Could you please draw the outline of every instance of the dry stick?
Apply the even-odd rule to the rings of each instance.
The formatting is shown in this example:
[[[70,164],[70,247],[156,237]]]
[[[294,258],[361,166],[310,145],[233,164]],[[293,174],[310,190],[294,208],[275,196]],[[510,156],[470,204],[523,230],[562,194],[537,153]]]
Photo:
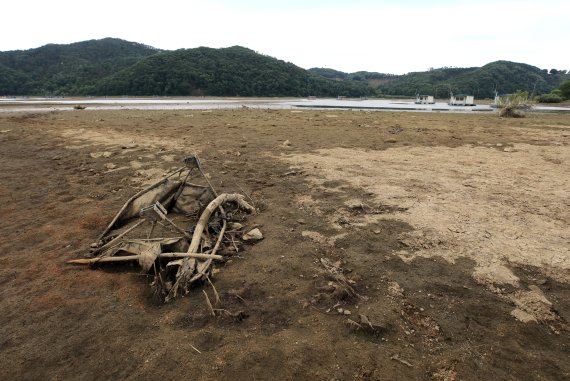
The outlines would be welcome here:
[[[154,238],[147,239],[143,238],[139,238],[127,239],[123,240],[123,242],[128,243],[136,243],[143,244],[147,242],[153,242],[169,240],[177,240],[183,238],[181,237],[158,237]]]
[[[70,260],[65,263],[72,264],[93,264],[97,263],[118,262],[134,261],[139,259],[139,255],[131,255],[127,256],[114,256],[91,258],[87,258]],[[174,252],[172,253],[162,253],[157,256],[160,258],[193,258],[210,260],[210,261],[214,259],[223,261],[224,257],[220,255],[197,253],[178,253]]]
[[[393,360],[397,361],[409,367],[413,367],[413,365],[409,362],[401,358],[400,358],[398,354],[395,354],[391,356],[390,359]]]
[[[122,233],[117,236],[106,244],[98,248],[93,251],[93,255],[101,252],[111,247],[127,234],[129,233],[139,226],[143,224],[147,220],[143,219],[136,223],[131,227]]]
[[[211,254],[203,253],[184,253],[180,252],[164,253],[159,254],[160,259],[161,258],[191,258],[211,260],[224,260],[224,257],[221,255],[217,255],[213,252],[213,250]]]
[[[150,240],[152,236],[154,229],[156,225],[156,221],[152,221],[151,223],[151,227],[147,235],[147,240]]]
[[[212,213],[224,203],[227,202],[237,202],[240,207],[251,213],[256,212],[253,207],[243,200],[243,196],[238,194],[222,194],[217,197],[206,207],[196,225],[188,252],[196,252],[200,243],[202,234]],[[187,278],[184,274],[180,274],[177,280],[166,297],[166,301],[170,300],[176,293],[178,289],[181,278]],[[225,218],[222,229],[222,230],[218,237],[218,241],[211,253],[215,253],[220,243],[227,224]],[[204,275],[200,273],[190,279],[190,283],[198,279]]]
[[[206,303],[212,315],[213,316],[215,317],[216,315],[212,305],[207,294],[205,290],[203,290],[204,296],[205,294]]]
[[[190,347],[196,351],[197,353],[201,354],[202,352],[195,347],[191,344],[190,343]]]
[[[199,279],[203,276],[205,275],[211,264],[212,259],[207,259],[205,264],[201,271],[199,272],[190,279],[190,283],[191,283]],[[222,228],[218,236],[217,242],[216,243],[211,253],[214,254],[216,253],[220,245],[223,238],[223,236],[227,226],[227,222],[224,218]]]
[[[236,244],[232,235],[230,235],[231,240],[237,254],[239,251],[239,250]]]
[[[206,278],[209,283],[211,286],[213,290],[216,300],[216,304],[217,306],[220,302],[220,298],[218,293],[215,287],[208,276],[206,274]]]
[[[199,163],[198,164],[198,169],[202,175],[209,186],[211,190],[216,197],[218,197],[218,193],[215,191],[208,178],[204,173]]]
[[[143,194],[151,190],[165,182],[171,177],[178,173],[183,171],[187,167],[181,167],[167,175],[160,180],[135,194],[124,204],[120,211],[119,211],[111,222],[99,237],[98,241],[102,240],[105,235],[109,232],[120,217],[123,212],[127,209],[131,202]]]
[[[186,238],[191,239],[191,236],[183,229],[177,226],[172,220],[165,216],[164,219],[166,221],[176,230],[180,233],[184,235]]]
[[[253,207],[255,208],[255,204],[253,200],[245,190],[234,180],[235,185],[238,186],[238,187],[249,200],[251,202]]]

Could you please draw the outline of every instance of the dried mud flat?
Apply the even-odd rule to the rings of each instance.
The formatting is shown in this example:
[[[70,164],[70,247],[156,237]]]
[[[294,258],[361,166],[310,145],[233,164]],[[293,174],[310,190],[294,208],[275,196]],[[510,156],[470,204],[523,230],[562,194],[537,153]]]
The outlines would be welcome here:
[[[570,378],[570,228],[570,116],[538,113],[521,120],[500,119],[494,115],[290,110],[84,111],[0,114],[0,310],[0,379],[260,379],[371,380],[394,379],[457,380],[558,380]],[[104,266],[94,269],[67,266],[64,261],[81,257],[125,200],[142,187],[177,165],[184,154],[197,152],[218,191],[246,192],[262,211],[248,222],[259,225],[266,238],[220,267],[214,282],[226,309],[245,313],[238,319],[210,318],[200,289],[167,305],[156,304],[149,293],[149,279],[130,266]],[[341,293],[327,266],[341,269],[354,294]]]

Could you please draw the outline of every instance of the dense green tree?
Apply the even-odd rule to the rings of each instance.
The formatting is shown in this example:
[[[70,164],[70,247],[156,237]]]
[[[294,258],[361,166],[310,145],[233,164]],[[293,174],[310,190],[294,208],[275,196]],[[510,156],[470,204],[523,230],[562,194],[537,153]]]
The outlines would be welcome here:
[[[560,85],[558,89],[560,92],[561,96],[565,99],[570,99],[570,79],[568,80],[567,80]]]

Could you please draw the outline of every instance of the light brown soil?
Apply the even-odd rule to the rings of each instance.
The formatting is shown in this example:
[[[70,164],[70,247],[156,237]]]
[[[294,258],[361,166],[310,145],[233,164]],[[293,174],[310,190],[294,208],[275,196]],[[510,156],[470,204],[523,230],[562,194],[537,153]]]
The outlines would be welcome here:
[[[501,119],[494,115],[336,111],[219,110],[207,111],[85,111],[0,114],[0,326],[0,379],[155,379],[246,380],[277,379],[346,380],[418,379],[435,380],[558,380],[570,378],[570,196],[570,115],[534,114],[519,120]],[[246,192],[262,211],[247,222],[260,225],[265,238],[219,268],[214,281],[226,310],[246,313],[246,319],[210,318],[201,290],[163,306],[152,300],[148,279],[130,264],[91,268],[66,266],[65,261],[82,256],[124,202],[140,188],[179,164],[179,158],[197,152],[217,191]],[[322,260],[341,267],[358,297],[349,297],[338,291]]]

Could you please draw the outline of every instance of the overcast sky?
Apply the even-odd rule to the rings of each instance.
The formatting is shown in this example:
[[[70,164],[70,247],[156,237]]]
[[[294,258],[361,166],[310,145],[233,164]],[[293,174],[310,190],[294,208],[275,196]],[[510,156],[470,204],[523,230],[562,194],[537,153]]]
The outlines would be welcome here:
[[[168,50],[206,46],[215,48],[242,45],[263,54],[294,63],[302,68],[325,67],[350,72],[362,70],[399,74],[446,66],[463,67],[480,66],[499,59],[527,63],[545,69],[570,70],[570,0],[533,1],[525,0],[482,0],[470,1],[426,0],[422,1],[320,0],[290,0],[282,1],[242,0],[238,1],[220,0],[174,0],[150,1],[102,0],[82,2],[63,0],[15,1],[2,2],[0,51],[35,48],[50,43],[63,44],[86,40],[113,37],[141,43]]]

